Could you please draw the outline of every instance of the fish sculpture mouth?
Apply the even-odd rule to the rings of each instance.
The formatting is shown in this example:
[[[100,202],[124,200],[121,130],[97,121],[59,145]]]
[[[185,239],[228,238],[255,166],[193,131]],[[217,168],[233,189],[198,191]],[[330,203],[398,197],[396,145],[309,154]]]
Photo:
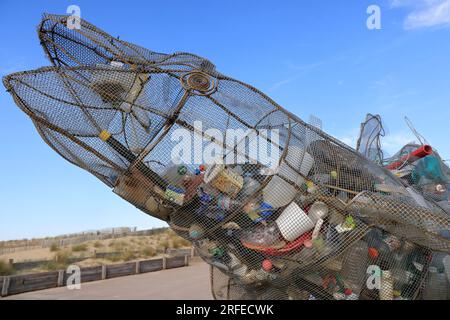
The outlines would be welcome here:
[[[318,128],[301,120],[254,87],[219,73],[211,62],[191,53],[161,54],[115,38],[82,19],[80,30],[69,30],[65,25],[67,16],[45,15],[37,31],[42,45],[53,66],[12,74],[3,78],[3,83],[17,104],[32,120],[43,140],[66,160],[96,176],[118,195],[149,215],[165,221],[181,236],[191,241],[203,259],[214,267],[213,279],[229,278],[227,291],[245,292],[249,298],[302,298],[305,290],[319,298],[338,299],[346,292],[361,297],[365,295],[366,265],[376,264],[388,274],[393,270],[409,270],[411,261],[425,261],[432,251],[450,253],[450,240],[441,234],[450,227],[450,218],[446,212],[424,198],[421,207],[400,179]],[[225,151],[211,163],[197,159],[191,162],[176,162],[173,153],[181,136],[180,132],[187,132],[190,139],[209,151],[218,145]],[[414,271],[414,282],[402,284],[401,293],[408,298],[415,298],[427,271],[424,263],[424,271]],[[269,168],[258,153],[246,152],[255,146],[276,153],[276,169]],[[228,128],[245,133],[227,140]],[[392,292],[382,291],[380,298],[390,297]],[[225,162],[229,155],[242,161]],[[406,258],[400,263],[395,260],[398,255]],[[224,289],[218,285],[213,288],[217,293]],[[202,123],[202,129],[195,126],[195,120]],[[187,151],[197,148],[193,145]]]

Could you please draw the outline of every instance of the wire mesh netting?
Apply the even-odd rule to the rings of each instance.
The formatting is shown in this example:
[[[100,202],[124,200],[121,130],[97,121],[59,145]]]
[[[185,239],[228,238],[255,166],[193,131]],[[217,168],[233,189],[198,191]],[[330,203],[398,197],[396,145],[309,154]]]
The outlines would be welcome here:
[[[381,148],[381,143],[380,138],[384,136],[385,132],[381,121],[381,117],[378,115],[367,114],[365,121],[361,125],[359,138],[357,142],[356,149],[362,154],[374,162],[381,165],[383,163],[384,157],[383,152]]]
[[[83,20],[80,29],[67,29],[67,16],[44,15],[38,31],[41,42],[53,66],[9,75],[2,80],[17,104],[32,120],[45,142],[68,161],[94,174],[117,194],[151,216],[164,220],[180,235],[192,242],[202,259],[210,264],[213,296],[218,299],[447,299],[448,292],[449,216],[445,209],[417,193],[412,195],[400,178],[319,129],[285,110],[257,89],[217,72],[213,64],[205,59],[188,53],[162,54],[116,39]],[[419,198],[426,206],[418,205]]]

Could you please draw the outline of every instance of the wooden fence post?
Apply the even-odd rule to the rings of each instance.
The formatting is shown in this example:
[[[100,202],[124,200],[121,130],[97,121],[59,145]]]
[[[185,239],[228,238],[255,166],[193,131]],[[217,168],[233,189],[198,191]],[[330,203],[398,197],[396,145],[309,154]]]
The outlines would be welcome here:
[[[135,274],[139,274],[140,272],[140,261],[138,261],[140,260],[136,261],[135,272]]]
[[[195,255],[195,248],[193,247],[191,247],[191,257],[192,259]]]
[[[166,258],[164,255],[163,260],[163,264],[162,269],[165,270],[166,268]]]
[[[102,272],[101,279],[104,280],[106,279],[107,267],[106,265],[102,265]]]
[[[60,270],[59,269],[58,274],[57,286],[60,287],[64,285],[64,276],[65,272],[64,270]]]
[[[187,266],[189,265],[189,257],[190,256],[186,255],[184,257],[184,265]]]
[[[10,281],[10,277],[9,276],[5,276],[3,280],[3,285],[1,293],[1,296],[7,296],[8,294]]]

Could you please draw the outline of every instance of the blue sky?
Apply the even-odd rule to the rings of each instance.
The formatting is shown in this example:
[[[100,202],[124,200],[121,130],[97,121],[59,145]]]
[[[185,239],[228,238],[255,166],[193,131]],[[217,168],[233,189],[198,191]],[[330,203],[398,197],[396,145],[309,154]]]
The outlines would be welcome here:
[[[251,84],[265,92],[284,107],[306,120],[311,113],[323,120],[324,130],[351,145],[355,143],[360,123],[367,112],[380,113],[389,132],[383,144],[388,152],[393,153],[402,145],[415,139],[402,119],[406,114],[418,130],[446,159],[450,159],[449,133],[450,97],[450,0],[358,0],[284,1],[223,1],[219,4],[212,1],[62,1],[14,1],[0,0],[0,75],[49,65],[38,42],[36,27],[43,12],[64,14],[68,5],[75,4],[80,7],[82,17],[110,33],[158,52],[188,51],[210,59],[221,72]],[[115,195],[95,177],[65,161],[43,142],[26,116],[17,108],[8,94],[2,89],[0,95],[1,176],[0,183],[0,239],[28,238],[116,226],[135,226],[145,229],[163,224],[147,216]],[[381,7],[381,30],[368,30],[366,26],[367,8],[371,3]]]

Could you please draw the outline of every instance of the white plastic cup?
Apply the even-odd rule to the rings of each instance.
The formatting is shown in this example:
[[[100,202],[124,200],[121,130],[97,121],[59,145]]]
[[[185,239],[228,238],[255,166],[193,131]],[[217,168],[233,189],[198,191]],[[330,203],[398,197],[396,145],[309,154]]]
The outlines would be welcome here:
[[[286,205],[293,201],[297,192],[297,190],[291,185],[278,176],[273,176],[270,181],[267,185],[263,190],[263,198],[265,203],[270,204],[274,208],[278,208]]]
[[[303,234],[313,229],[315,225],[314,223],[302,209],[293,201],[280,215],[275,222],[280,232],[284,239],[290,242],[295,240]]]
[[[304,182],[304,178],[289,166],[285,163],[288,163],[303,175],[307,176],[314,163],[313,157],[306,152],[301,148],[292,145],[288,150],[286,157],[279,167],[277,175],[273,176],[271,180],[263,190],[263,197],[265,202],[276,208],[285,206],[293,201],[297,192],[296,188],[280,177],[282,177],[300,187]]]

